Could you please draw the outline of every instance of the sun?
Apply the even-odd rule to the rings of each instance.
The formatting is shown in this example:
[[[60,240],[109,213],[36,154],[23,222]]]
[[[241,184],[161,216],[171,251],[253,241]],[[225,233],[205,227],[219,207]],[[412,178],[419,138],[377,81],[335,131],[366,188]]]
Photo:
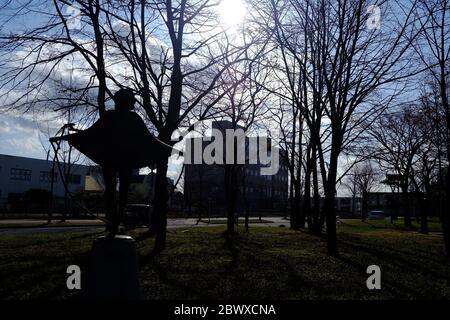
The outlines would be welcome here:
[[[243,0],[221,0],[220,4],[218,5],[217,9],[222,27],[227,28],[225,29],[235,28],[243,22],[247,12],[246,7]]]

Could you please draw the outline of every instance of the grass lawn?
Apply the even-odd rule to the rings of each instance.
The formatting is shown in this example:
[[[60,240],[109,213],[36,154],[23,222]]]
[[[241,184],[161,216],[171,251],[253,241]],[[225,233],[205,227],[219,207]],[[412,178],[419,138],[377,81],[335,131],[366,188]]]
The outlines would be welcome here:
[[[327,257],[324,240],[309,234],[276,227],[254,227],[246,234],[241,227],[240,232],[233,240],[233,244],[227,243],[223,235],[224,226],[169,230],[167,250],[156,258],[150,259],[148,254],[153,244],[153,239],[139,241],[140,230],[130,232],[138,241],[142,295],[146,299],[384,299],[450,299],[450,261],[443,258],[444,251],[441,235],[424,235],[410,231],[394,226],[376,227],[353,220],[345,222],[338,227],[340,258]],[[86,270],[92,240],[100,234],[66,233],[57,234],[18,236],[0,236],[0,299],[43,299],[80,298],[82,293],[68,291],[65,286],[66,279],[65,268],[71,264],[79,264],[82,270]],[[369,291],[366,287],[366,267],[372,264],[380,265],[382,272],[382,291]]]
[[[389,218],[381,220],[367,220],[364,222],[358,219],[342,219],[340,226],[343,227],[345,231],[358,233],[363,232],[373,232],[377,230],[386,229],[400,231],[412,231],[405,227],[403,218],[399,218],[398,220],[394,220],[392,225]],[[428,230],[430,233],[441,232],[441,224],[436,220],[430,219],[428,222]],[[412,221],[412,226],[414,230],[419,230],[420,225],[414,218]]]

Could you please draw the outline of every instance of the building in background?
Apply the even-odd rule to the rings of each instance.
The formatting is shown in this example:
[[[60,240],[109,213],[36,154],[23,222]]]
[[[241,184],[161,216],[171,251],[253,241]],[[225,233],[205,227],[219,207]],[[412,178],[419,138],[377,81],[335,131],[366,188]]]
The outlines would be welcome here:
[[[335,202],[335,206],[337,215],[342,218],[361,218],[362,203],[362,199],[359,197],[336,197]],[[325,204],[324,203],[324,198],[321,198],[321,205]]]
[[[53,162],[45,160],[22,157],[0,154],[0,208],[7,209],[12,205],[23,200],[24,194],[34,189],[35,193],[44,191],[51,192],[51,184],[53,176],[53,197],[57,199],[62,199],[65,195],[65,189],[63,181],[66,181],[68,189],[71,193],[76,193],[85,190],[87,186],[94,191],[101,188],[101,184],[95,177],[90,175],[92,167],[83,165],[71,164],[69,176],[63,179],[60,174],[57,165],[55,166],[54,175],[52,175],[52,170]],[[65,168],[62,164],[62,171],[64,172]]]
[[[367,201],[368,211],[374,210],[379,211],[384,211],[387,215],[402,216],[403,214],[403,201],[401,193],[397,192],[370,192],[367,196]],[[411,204],[411,214],[414,215],[416,210],[415,199],[413,195],[411,195],[409,200]]]
[[[147,174],[140,174],[137,172],[134,173],[131,178],[131,182],[129,187],[128,202],[130,204],[148,204],[153,205],[154,199],[155,189],[156,173],[153,171]],[[177,212],[182,211],[184,205],[183,194],[179,191],[175,189],[175,184],[172,178],[167,178],[167,189],[169,194],[169,198],[168,205],[170,212],[177,211]]]
[[[282,163],[284,157],[280,157],[280,169],[275,175],[269,176],[265,176],[261,175],[260,170],[262,166],[259,162],[256,164],[245,164],[240,172],[238,180],[239,187],[237,201],[237,213],[242,215],[247,207],[249,211],[250,215],[269,215],[276,214],[285,215],[287,210],[288,188],[288,167]],[[224,179],[225,169],[224,165],[190,164],[185,163],[184,186],[184,194],[188,213],[194,214],[198,211],[212,215],[224,215],[226,211],[226,207],[225,184]],[[199,137],[187,139],[186,144],[186,148],[192,148],[196,145],[201,145],[203,150],[210,142]],[[212,128],[224,131],[232,128],[231,123],[226,121],[220,121],[212,123]],[[270,146],[270,138],[264,138],[268,140],[267,146]],[[271,152],[279,152],[281,151],[277,148]],[[248,149],[248,140],[246,140],[246,149]],[[192,158],[190,163],[194,162]]]

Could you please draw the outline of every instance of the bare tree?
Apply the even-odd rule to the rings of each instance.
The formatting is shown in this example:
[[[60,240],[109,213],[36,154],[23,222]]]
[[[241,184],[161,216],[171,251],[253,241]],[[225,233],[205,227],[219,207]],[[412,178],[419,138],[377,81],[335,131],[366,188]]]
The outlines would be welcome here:
[[[268,73],[260,63],[264,54],[266,49],[266,44],[258,45],[256,50],[247,54],[247,59],[241,63],[236,63],[223,74],[222,83],[232,88],[223,88],[226,93],[222,103],[224,109],[221,111],[221,118],[229,121],[231,128],[223,128],[226,129],[241,130],[247,134],[255,127],[262,126],[258,122],[266,112],[265,104],[268,93],[263,90],[263,85],[267,79]],[[227,163],[224,155],[224,186],[227,208],[227,230],[228,234],[234,233],[236,207],[239,193],[244,197],[244,202],[247,202],[244,186],[245,182],[245,167],[249,160],[246,156],[244,164],[238,163],[237,158],[238,141],[234,141],[232,146],[227,144],[227,148],[230,147],[234,148],[233,153],[235,158],[233,163]],[[248,205],[246,203],[245,225],[247,231],[249,218]],[[246,38],[245,33],[242,37],[246,42]],[[232,150],[225,150],[226,153]],[[247,140],[243,142],[246,144]]]
[[[379,181],[379,176],[377,171],[373,167],[370,161],[355,165],[351,171],[347,176],[346,180],[344,184],[351,192],[353,197],[353,212],[355,212],[355,201],[358,195],[361,199],[361,217],[362,221],[365,221],[368,211],[368,194],[374,190],[376,185]]]
[[[441,105],[445,116],[447,132],[446,135],[449,136],[450,126],[450,107],[449,100],[450,82],[449,78],[450,70],[449,66],[450,56],[450,1],[446,0],[420,0],[418,9],[421,18],[419,21],[423,27],[423,31],[421,41],[415,47],[419,57],[422,62],[428,69],[437,86]],[[442,224],[447,257],[450,256],[450,219],[449,215],[450,201],[450,172],[447,171],[446,180],[447,207],[442,217]],[[447,137],[447,156],[446,154],[447,162],[450,158],[450,149],[449,140]]]
[[[416,40],[421,28],[416,25],[415,11],[416,3],[400,3],[394,4],[383,1],[340,1],[336,3],[325,1],[292,1],[272,0],[272,9],[269,14],[275,19],[275,28],[282,31],[277,34],[279,46],[281,42],[285,51],[296,62],[300,72],[292,77],[293,63],[286,63],[284,70],[291,83],[302,89],[291,86],[289,93],[296,105],[301,106],[302,116],[308,127],[313,145],[317,150],[317,155],[325,198],[323,209],[326,217],[328,251],[332,256],[338,253],[336,239],[336,216],[334,203],[338,178],[338,161],[343,151],[362,133],[361,124],[366,121],[371,122],[387,107],[394,96],[391,84],[395,82],[397,91],[401,89],[400,81],[420,71],[412,69],[408,62],[410,44]],[[369,4],[377,6],[381,12],[383,28],[372,28],[370,24],[372,17],[368,8]],[[315,114],[317,122],[313,121],[311,113]]]
[[[370,128],[368,132],[374,139],[369,147],[373,157],[378,160],[381,167],[389,173],[395,173],[399,178],[399,184],[402,194],[404,221],[405,226],[412,228],[411,217],[410,195],[409,193],[412,181],[411,180],[413,169],[418,160],[418,154],[424,142],[424,133],[417,128],[421,120],[421,114],[416,106],[410,105],[393,114],[387,114],[378,119]]]
[[[425,89],[420,98],[420,116],[415,128],[423,137],[423,142],[417,154],[418,160],[412,169],[411,180],[415,188],[420,212],[420,233],[428,233],[428,217],[431,213],[432,208],[431,204],[433,197],[432,185],[436,183],[439,189],[443,187],[443,181],[442,176],[443,172],[442,167],[443,163],[442,158],[445,159],[446,141],[446,132],[444,124],[445,122],[445,116],[441,109],[439,99],[436,99],[436,90],[429,93]],[[440,194],[440,190],[436,193],[439,195],[438,200],[439,208],[441,204]],[[442,221],[442,210],[439,210],[439,216]],[[430,84],[433,90],[434,80]]]
[[[111,89],[125,86],[134,88],[141,98],[139,102],[142,110],[162,144],[173,145],[172,136],[179,127],[190,129],[195,121],[207,119],[212,108],[225,96],[220,81],[222,74],[233,64],[245,59],[244,52],[249,43],[244,46],[228,42],[225,31],[220,28],[216,10],[217,2],[208,0],[193,2],[185,0],[169,1],[83,1],[53,1],[53,10],[46,12],[42,7],[48,10],[44,2],[36,0],[35,5],[41,8],[48,19],[44,25],[24,31],[1,36],[2,52],[22,52],[21,59],[11,59],[3,55],[5,68],[0,77],[2,81],[1,89],[5,88],[24,93],[17,98],[3,95],[11,107],[29,110],[49,100],[66,99],[55,94],[50,97],[41,91],[58,70],[65,57],[74,56],[82,62],[83,81],[78,92],[77,106],[88,106],[98,112],[100,118],[106,109],[107,96],[111,97]],[[155,252],[164,249],[166,240],[167,208],[168,198],[166,180],[168,160],[157,163],[155,206],[153,222],[156,235]],[[71,27],[71,17],[66,14],[68,6],[75,6],[79,12],[80,25],[76,28]],[[228,63],[222,63],[229,54],[235,58]],[[92,95],[96,95],[96,102],[92,101]],[[24,6],[15,10],[27,10]]]

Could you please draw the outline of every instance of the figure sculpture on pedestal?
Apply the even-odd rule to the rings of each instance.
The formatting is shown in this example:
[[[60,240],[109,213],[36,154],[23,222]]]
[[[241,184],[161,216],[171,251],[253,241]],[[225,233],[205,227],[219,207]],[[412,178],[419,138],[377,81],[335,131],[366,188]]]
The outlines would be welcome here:
[[[105,207],[107,223],[107,230],[113,237],[117,232],[126,206],[128,189],[132,170],[149,166],[153,166],[159,161],[167,159],[171,152],[171,148],[161,143],[150,133],[141,117],[133,111],[136,101],[132,89],[121,89],[114,94],[115,109],[106,111],[104,115],[89,128],[66,136],[51,138],[50,142],[56,142],[62,140],[66,141],[75,148],[102,167],[105,187]],[[116,185],[117,177],[119,177],[119,199],[117,207]]]

